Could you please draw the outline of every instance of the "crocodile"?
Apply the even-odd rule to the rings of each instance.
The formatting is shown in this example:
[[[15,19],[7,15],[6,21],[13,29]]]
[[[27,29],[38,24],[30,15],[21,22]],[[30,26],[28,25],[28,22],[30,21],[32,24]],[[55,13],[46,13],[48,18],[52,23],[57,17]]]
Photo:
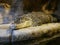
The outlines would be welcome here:
[[[21,16],[20,17],[20,18],[15,20],[17,30],[18,29],[27,27],[31,27],[32,25],[32,27],[37,26],[39,26],[43,24],[50,23],[51,23],[55,22],[53,23],[57,22],[57,19],[51,15],[49,13],[49,15],[42,12],[30,12],[32,13],[25,14]]]

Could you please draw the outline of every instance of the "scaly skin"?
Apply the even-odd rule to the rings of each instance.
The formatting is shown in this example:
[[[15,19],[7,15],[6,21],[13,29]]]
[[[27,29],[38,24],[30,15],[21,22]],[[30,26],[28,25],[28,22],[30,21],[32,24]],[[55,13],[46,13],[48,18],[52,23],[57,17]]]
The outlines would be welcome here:
[[[33,13],[24,14],[24,15],[20,17],[20,22],[19,24],[17,23],[19,20],[17,20],[14,22],[18,24],[15,24],[18,26],[15,27],[19,28],[22,28],[34,26],[39,26],[43,24],[56,22],[58,20],[56,18],[50,15],[46,15],[45,13],[41,12],[31,12]]]

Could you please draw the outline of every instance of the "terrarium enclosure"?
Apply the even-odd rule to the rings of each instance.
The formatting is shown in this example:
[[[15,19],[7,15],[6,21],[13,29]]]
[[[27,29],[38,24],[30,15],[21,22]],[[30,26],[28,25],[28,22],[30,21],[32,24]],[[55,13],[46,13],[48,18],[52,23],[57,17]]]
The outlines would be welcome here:
[[[59,44],[60,40],[60,0],[0,0],[0,44],[3,45],[60,45],[60,42]]]

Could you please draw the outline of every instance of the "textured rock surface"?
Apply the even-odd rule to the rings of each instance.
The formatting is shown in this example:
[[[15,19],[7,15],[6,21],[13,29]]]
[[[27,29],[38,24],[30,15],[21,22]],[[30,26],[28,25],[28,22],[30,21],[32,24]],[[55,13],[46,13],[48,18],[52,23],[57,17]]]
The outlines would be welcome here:
[[[0,29],[0,44],[2,42],[6,43],[4,42],[9,42],[10,41],[9,37],[10,39],[10,34],[9,34],[7,29]]]
[[[39,26],[26,28],[20,29],[13,32],[13,36],[17,36],[12,39],[19,41],[18,40],[22,41],[21,40],[31,39],[32,38],[33,39],[39,37],[41,38],[39,39],[43,39],[41,40],[46,41],[45,39],[48,39],[49,41],[49,37],[50,38],[54,37],[53,38],[57,37],[60,33],[60,23],[49,23],[51,24],[46,24]]]
[[[41,45],[45,45],[46,43],[49,42],[50,40],[52,40],[58,37],[60,37],[60,23],[50,23],[50,24],[45,24],[40,26],[36,26],[36,27],[23,28],[23,29],[15,30],[13,31],[12,35],[8,32],[9,30],[6,29],[0,29],[0,42],[9,42],[9,41],[13,41],[14,42],[14,41],[19,41],[19,44],[18,45],[35,45],[35,44],[39,45],[40,43]],[[0,43],[0,44],[3,44],[3,43]],[[16,43],[18,43],[18,42],[15,43],[17,45]],[[10,39],[10,37],[12,38]],[[43,27],[45,27],[43,28]],[[12,36],[12,37],[11,37]],[[12,39],[12,40],[11,39]],[[12,43],[13,44],[13,43]]]
[[[40,37],[41,38],[42,36],[48,36],[43,38],[44,38],[48,39],[54,36],[54,35],[57,35],[58,36],[60,34],[60,23],[50,23],[50,24],[45,24],[40,26],[36,26],[36,27],[23,28],[24,29],[14,30],[12,35],[13,35],[13,41],[19,41],[20,40],[21,41],[21,40],[30,39],[32,38],[34,39],[34,38]],[[11,36],[10,33],[8,32],[9,30],[8,29],[0,29],[0,37],[6,37],[8,39],[9,35]],[[44,27],[44,28],[43,27]],[[58,35],[57,34],[58,34]],[[43,40],[43,39],[42,40]]]

